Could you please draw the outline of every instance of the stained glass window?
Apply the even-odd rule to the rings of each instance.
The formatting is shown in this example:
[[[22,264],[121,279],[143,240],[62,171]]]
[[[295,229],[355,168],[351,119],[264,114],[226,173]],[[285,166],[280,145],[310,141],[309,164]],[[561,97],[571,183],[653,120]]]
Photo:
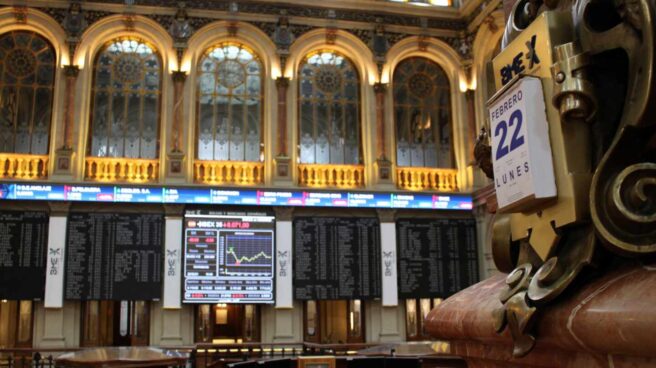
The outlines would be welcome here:
[[[94,64],[93,101],[93,108],[91,120],[91,134],[90,155],[97,157],[118,157],[152,159],[158,158],[158,137],[159,131],[162,64],[160,56],[152,45],[140,40],[131,38],[121,38],[108,43],[99,53]]]
[[[52,45],[45,39],[36,33],[27,31],[11,31],[0,36],[0,152],[44,155],[48,153],[49,135],[52,112],[52,106],[56,56]]]
[[[453,167],[450,91],[449,81],[443,69],[435,63],[427,59],[419,57],[412,57],[401,62],[395,70],[393,80],[394,115],[396,130],[397,165],[403,167],[413,166],[418,167],[449,168]]]
[[[299,67],[299,121],[300,163],[311,164],[361,164],[360,141],[360,84],[358,74],[352,63],[345,57],[334,51],[322,51],[309,54]]]
[[[262,94],[263,68],[260,59],[253,51],[242,45],[231,43],[223,43],[208,50],[199,62],[198,93],[198,137],[197,158],[203,160],[260,161],[262,152]]]

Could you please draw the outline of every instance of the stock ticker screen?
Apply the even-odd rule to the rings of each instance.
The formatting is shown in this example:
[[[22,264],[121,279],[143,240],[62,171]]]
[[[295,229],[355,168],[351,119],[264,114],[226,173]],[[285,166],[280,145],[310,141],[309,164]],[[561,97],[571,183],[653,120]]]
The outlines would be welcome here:
[[[187,210],[184,217],[184,258],[183,303],[274,303],[274,261],[275,217],[263,212],[243,212],[192,210]]]

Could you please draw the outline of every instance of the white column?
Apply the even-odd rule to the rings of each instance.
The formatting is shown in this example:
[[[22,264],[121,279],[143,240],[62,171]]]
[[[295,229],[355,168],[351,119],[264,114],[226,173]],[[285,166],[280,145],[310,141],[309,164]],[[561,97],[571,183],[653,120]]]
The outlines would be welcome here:
[[[181,264],[182,242],[182,229],[183,225],[181,215],[167,215],[165,221],[165,257],[163,287],[163,301],[162,305],[164,309],[177,309],[181,308],[181,273],[182,269]]]
[[[64,266],[66,246],[65,248],[67,217],[60,214],[51,214],[49,221],[48,242],[45,288],[44,308],[63,308],[64,281],[64,274],[65,270]]]
[[[280,219],[276,218],[276,242],[275,247],[276,251],[275,255],[276,267],[276,283],[275,287],[276,301],[275,308],[293,308],[292,263],[292,225],[291,218],[287,219]]]
[[[277,308],[271,305],[262,306],[261,311],[261,341],[264,343],[286,343],[302,341],[303,337],[303,304],[299,301],[295,301],[293,309],[284,308]]]
[[[81,322],[80,313],[80,303],[76,301],[66,301],[61,308],[45,308],[43,303],[35,303],[34,316],[34,333],[33,346],[36,348],[70,348],[79,347]]]
[[[151,308],[150,344],[160,346],[180,346],[193,344],[194,324],[194,309],[192,305],[184,305],[178,309],[163,309],[163,303],[157,302],[153,302]]]
[[[382,287],[382,307],[398,306],[397,264],[396,235],[396,225],[394,219],[394,211],[384,210],[379,210],[381,241],[381,257]]]

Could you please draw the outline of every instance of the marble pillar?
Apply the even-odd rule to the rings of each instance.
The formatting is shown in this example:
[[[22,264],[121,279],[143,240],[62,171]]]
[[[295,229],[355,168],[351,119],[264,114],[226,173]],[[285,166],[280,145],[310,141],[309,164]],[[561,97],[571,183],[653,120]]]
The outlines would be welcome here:
[[[544,307],[536,323],[537,339],[534,349],[523,358],[514,358],[512,354],[513,344],[508,328],[501,335],[495,334],[495,319],[492,312],[501,307],[499,295],[506,287],[504,274],[499,274],[470,287],[447,299],[429,314],[426,321],[427,330],[434,338],[451,341],[451,354],[463,357],[470,368],[481,367],[555,367],[570,368],[587,367],[591,368],[604,367],[620,368],[656,366],[656,340],[654,336],[656,323],[656,263],[642,263],[626,260],[610,269],[606,264],[606,272],[569,293],[557,303]]]
[[[291,178],[290,167],[290,159],[288,150],[287,127],[287,95],[289,84],[289,78],[283,77],[276,78],[277,98],[278,103],[277,110],[277,153],[275,159],[276,166],[275,175],[274,175],[277,180],[287,181]]]

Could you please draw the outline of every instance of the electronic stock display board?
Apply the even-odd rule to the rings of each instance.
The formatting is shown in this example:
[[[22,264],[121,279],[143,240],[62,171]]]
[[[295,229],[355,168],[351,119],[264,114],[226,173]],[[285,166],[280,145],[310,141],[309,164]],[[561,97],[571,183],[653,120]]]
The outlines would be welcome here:
[[[368,299],[381,298],[380,245],[380,227],[378,218],[357,217],[296,217],[293,222],[294,240],[294,299],[303,300]]]
[[[34,200],[88,202],[181,204],[247,205],[252,206],[340,207],[349,208],[435,209],[448,210],[472,210],[471,196],[467,194],[388,192],[302,190],[242,188],[222,188],[206,186],[148,186],[84,184],[67,184],[0,182],[0,200]]]
[[[275,216],[262,212],[248,212],[187,210],[184,217],[184,260],[183,303],[274,303],[274,284]]]
[[[156,300],[161,297],[162,259],[164,216],[159,214],[123,213],[92,213],[70,212],[67,224],[67,238],[64,297],[68,300]]]
[[[38,212],[0,211],[0,299],[14,300],[37,299],[42,299],[44,295],[46,272],[46,255],[49,218],[47,212]],[[54,249],[50,252],[60,251]]]
[[[478,260],[476,238],[476,223],[474,219],[398,219],[397,224],[398,294],[400,299],[427,298],[445,298],[479,281]]]

